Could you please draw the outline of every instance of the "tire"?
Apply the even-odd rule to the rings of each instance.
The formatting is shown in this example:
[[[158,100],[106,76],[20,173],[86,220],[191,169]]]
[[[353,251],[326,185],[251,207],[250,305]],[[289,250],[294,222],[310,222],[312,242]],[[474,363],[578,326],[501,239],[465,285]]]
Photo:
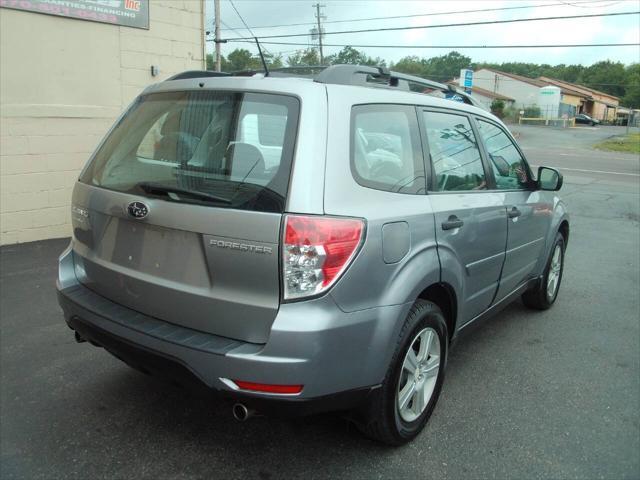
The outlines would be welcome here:
[[[439,397],[444,377],[448,347],[448,333],[445,319],[439,307],[432,302],[417,300],[411,308],[399,336],[394,354],[382,385],[365,409],[365,417],[359,424],[360,430],[368,437],[389,445],[398,446],[409,442],[421,432],[432,413]],[[418,368],[412,375],[406,367],[404,361],[410,362],[410,348],[422,368]],[[399,405],[400,393],[404,393],[403,400],[409,399],[405,404],[405,408],[401,410]],[[422,350],[421,345],[430,346],[427,356]],[[416,393],[411,394],[411,383]],[[425,355],[420,363],[420,355]]]
[[[540,310],[545,310],[551,307],[557,298],[563,274],[564,267],[565,245],[564,237],[558,232],[548,258],[542,280],[539,285],[535,288],[526,292],[522,296],[522,300],[525,305],[530,308]],[[552,292],[550,292],[550,283],[555,277],[555,285]],[[557,259],[560,263],[558,267],[554,257],[558,255]]]

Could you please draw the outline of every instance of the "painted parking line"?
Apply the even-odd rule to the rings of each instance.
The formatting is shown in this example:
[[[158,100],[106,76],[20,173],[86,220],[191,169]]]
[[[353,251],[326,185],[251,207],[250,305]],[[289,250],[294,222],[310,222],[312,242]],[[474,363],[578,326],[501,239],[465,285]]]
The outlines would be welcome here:
[[[607,174],[616,175],[631,176],[640,177],[640,174],[634,173],[630,173],[616,172],[608,171],[594,170],[580,169],[561,167],[552,167],[561,170],[572,171],[577,172],[592,173]],[[531,166],[537,169],[537,166]]]

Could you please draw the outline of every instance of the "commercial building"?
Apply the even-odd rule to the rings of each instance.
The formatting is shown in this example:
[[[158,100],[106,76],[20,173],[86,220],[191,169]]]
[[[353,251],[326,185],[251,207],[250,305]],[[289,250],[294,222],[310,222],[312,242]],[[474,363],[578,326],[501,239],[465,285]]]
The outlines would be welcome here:
[[[474,99],[478,101],[485,110],[491,111],[491,104],[496,100],[501,100],[504,104],[505,108],[511,107],[515,104],[515,100],[513,98],[491,91],[476,86],[472,86],[471,93]],[[449,83],[458,87],[458,79],[455,79]]]
[[[474,85],[487,90],[507,96],[514,99],[516,108],[525,108],[534,106],[539,104],[540,89],[554,84],[552,84],[541,79],[534,79],[518,75],[487,68],[483,68],[474,72]],[[558,117],[565,113],[571,116],[571,114],[580,113],[578,107],[586,98],[585,94],[568,87],[560,87],[560,103],[565,106],[561,112],[558,112]]]
[[[616,111],[619,105],[619,98],[584,86],[543,76],[535,79],[487,68],[483,68],[474,72],[473,79],[473,85],[482,89],[509,97],[514,99],[514,107],[519,108],[525,108],[540,105],[540,89],[547,87],[558,87],[560,91],[560,102],[557,117],[572,117],[576,114],[583,113],[602,121],[614,122],[616,118]],[[550,117],[551,115],[541,112],[542,117]]]
[[[0,244],[70,236],[70,200],[72,187],[83,164],[121,112],[148,84],[160,81],[177,72],[204,68],[205,49],[204,34],[204,0],[45,0],[7,1],[0,2],[0,227]]]
[[[548,84],[557,86],[561,88],[570,89],[576,92],[582,96],[578,105],[578,113],[584,113],[592,117],[602,121],[613,122],[616,118],[616,111],[619,105],[619,98],[609,94],[580,85],[567,82],[547,77],[539,77],[539,80]]]

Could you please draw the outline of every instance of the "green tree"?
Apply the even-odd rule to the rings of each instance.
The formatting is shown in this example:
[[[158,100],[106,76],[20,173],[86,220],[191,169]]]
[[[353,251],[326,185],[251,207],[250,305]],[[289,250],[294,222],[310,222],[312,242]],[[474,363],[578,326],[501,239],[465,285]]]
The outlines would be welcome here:
[[[586,68],[581,74],[577,83],[580,83],[588,87],[593,88],[606,93],[620,97],[625,94],[625,90],[624,86],[627,75],[624,65],[619,62],[613,62],[606,60],[594,64]]]
[[[270,69],[271,68],[282,68],[284,65],[282,54],[279,53],[275,55],[271,54],[265,54],[265,59]]]
[[[471,63],[471,58],[463,55],[456,51],[452,51],[445,55],[429,58],[425,63],[427,77],[443,82],[447,81],[459,75],[461,69],[469,67]]]
[[[411,75],[422,76],[426,75],[425,59],[422,59],[415,55],[413,56],[407,56],[400,59],[397,63],[391,64],[391,68],[392,70]]]
[[[286,64],[291,67],[302,66],[315,66],[320,65],[320,61],[318,51],[313,48],[308,48],[310,49],[296,51],[295,53],[287,57]]]
[[[368,56],[364,53],[350,46],[346,46],[339,52],[337,54],[331,55],[325,58],[325,63],[330,64],[348,64],[361,65],[382,66],[386,66],[385,60],[379,57],[373,58]]]
[[[408,56],[403,58],[396,63],[392,65],[393,69],[400,72],[427,78],[441,82],[445,82],[459,75],[460,70],[471,65],[471,61],[470,57],[465,56],[456,51],[452,51],[447,54],[440,56],[428,58],[420,58],[416,56]]]
[[[626,67],[625,86],[625,94],[621,101],[621,105],[631,108],[640,108],[640,63],[634,63]]]
[[[404,57],[394,64],[389,64],[392,70],[435,80],[443,83],[458,75],[460,69],[470,67],[474,69],[489,68],[533,78],[545,76],[583,85],[621,98],[621,105],[640,109],[640,64],[635,63],[626,67],[621,62],[602,61],[589,66],[560,64],[556,65],[515,62],[493,63],[482,62],[472,63],[470,59],[455,50],[444,55],[427,58],[413,55]],[[316,66],[320,64],[318,49],[308,48],[292,54],[284,61],[281,54],[274,55],[264,52],[266,63],[272,68],[282,67],[285,63],[289,66]],[[246,49],[236,49],[226,57],[222,57],[222,70],[228,72],[247,70],[263,71],[261,59]],[[378,57],[374,58],[370,57],[364,52],[347,45],[338,53],[325,58],[325,64],[339,64],[386,65],[385,60]],[[206,57],[206,68],[213,70],[215,66],[214,56],[209,53]]]
[[[224,72],[231,72],[249,70],[263,71],[262,61],[258,55],[254,55],[249,51],[245,49],[237,49],[230,53],[228,57],[221,55],[221,70]],[[271,68],[279,68],[283,66],[283,60],[281,54],[274,55],[263,51],[267,65]],[[206,66],[207,70],[215,70],[215,58],[213,54],[206,54]]]
[[[262,65],[260,59],[256,57],[247,49],[236,49],[229,54],[223,63],[222,70],[229,72],[249,70],[262,70]]]

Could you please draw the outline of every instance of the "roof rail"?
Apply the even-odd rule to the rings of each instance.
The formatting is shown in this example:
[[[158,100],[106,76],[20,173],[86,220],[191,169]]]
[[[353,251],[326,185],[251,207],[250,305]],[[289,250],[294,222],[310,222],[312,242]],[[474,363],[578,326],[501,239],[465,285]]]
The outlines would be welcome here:
[[[374,87],[391,88],[419,93],[430,94],[434,92],[440,92],[448,98],[453,98],[475,106],[481,105],[467,93],[457,89],[452,85],[448,85],[419,77],[391,71],[387,67],[358,65],[344,65],[320,66],[306,66],[284,67],[269,70],[269,76],[276,77],[300,77],[311,78],[317,83],[351,85]],[[181,72],[171,77],[165,81],[211,77],[246,76],[251,76],[264,73],[263,71],[251,70],[234,72],[194,71]],[[421,91],[415,90],[415,86],[422,87]]]
[[[269,70],[269,76],[274,77],[290,77],[315,78],[315,75],[328,67],[326,66],[294,66],[292,67],[284,67],[274,68]],[[264,70],[243,70],[241,71],[237,71],[231,72],[231,75],[236,76],[252,76],[258,74],[264,74]]]
[[[219,77],[230,76],[230,74],[225,72],[208,71],[201,71],[193,70],[179,73],[168,78],[164,81],[180,80],[197,78],[214,77]]]
[[[415,85],[431,91],[438,91],[446,95],[458,95],[465,103],[478,106],[477,102],[468,93],[457,90],[454,86],[441,83],[419,77],[391,71],[385,67],[380,67],[356,65],[334,65],[324,69],[313,79],[319,83],[366,86],[395,88],[411,92],[411,85]],[[431,93],[429,92],[416,92],[420,93]]]

